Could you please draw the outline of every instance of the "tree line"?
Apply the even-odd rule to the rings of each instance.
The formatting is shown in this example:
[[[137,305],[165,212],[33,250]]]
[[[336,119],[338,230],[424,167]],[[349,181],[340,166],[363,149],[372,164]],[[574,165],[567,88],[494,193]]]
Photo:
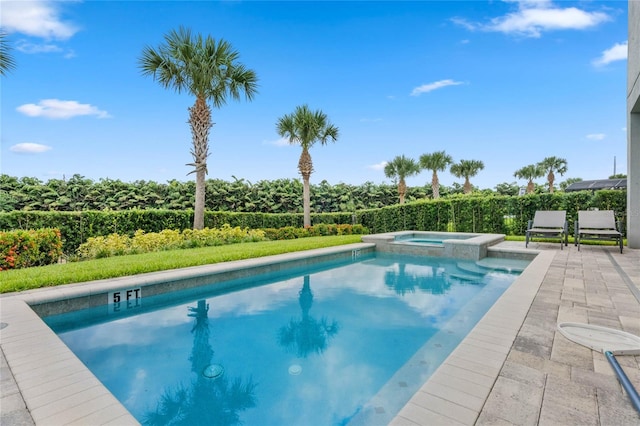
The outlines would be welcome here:
[[[163,183],[140,180],[133,182],[109,179],[92,180],[76,174],[67,179],[51,179],[45,182],[33,177],[18,178],[3,174],[0,178],[0,211],[28,210],[33,211],[68,211],[148,209],[185,210],[194,208],[195,182],[173,180]],[[244,179],[235,178],[231,181],[212,179],[205,180],[206,200],[205,209],[210,211],[264,213],[303,213],[303,183],[298,179],[263,180],[253,183]],[[397,203],[397,193],[394,185],[368,182],[358,185],[341,183],[333,185],[323,181],[318,184],[310,185],[310,210],[315,213],[344,212],[389,206]],[[423,199],[431,195],[427,186],[410,188],[407,196],[409,200]],[[446,188],[445,193],[461,192],[453,188]]]
[[[183,210],[194,209],[195,182],[172,180],[162,183],[142,180],[127,182],[107,178],[94,181],[77,174],[67,179],[51,179],[45,182],[33,177],[20,178],[2,174],[0,178],[0,211],[8,212],[16,210],[45,211],[121,210],[138,209],[152,209]],[[231,181],[209,179],[205,181],[206,197],[206,209],[210,211],[260,213],[303,213],[303,185],[300,179],[261,180],[254,183],[234,177]],[[357,185],[342,183],[332,184],[324,180],[319,183],[310,185],[310,210],[314,213],[352,212],[359,210],[385,207],[398,204],[398,188],[393,184],[367,182]],[[407,187],[405,195],[407,201],[450,196],[465,193],[462,185],[455,183],[451,186],[439,186],[437,197],[430,185]],[[520,188],[516,182],[503,182],[493,189],[475,190],[475,193],[517,196]],[[543,186],[537,184],[534,192],[540,193],[547,192]]]

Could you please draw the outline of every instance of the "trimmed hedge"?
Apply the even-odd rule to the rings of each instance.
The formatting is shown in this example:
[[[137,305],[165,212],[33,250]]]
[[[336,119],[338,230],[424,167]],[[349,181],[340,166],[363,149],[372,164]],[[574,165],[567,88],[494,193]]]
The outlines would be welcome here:
[[[0,232],[0,271],[5,270],[47,265],[57,263],[62,254],[62,244],[60,231],[56,229],[41,229],[37,230],[20,230],[5,232]]]
[[[368,234],[368,230],[363,225],[337,224],[328,224],[320,223],[320,224],[312,226],[308,228],[294,227],[290,226],[281,228],[267,228],[263,229],[266,238],[270,240],[283,240],[319,236],[342,235],[363,235]]]
[[[500,233],[511,235],[524,235],[528,220],[533,218],[536,210],[566,210],[571,232],[579,210],[595,208],[615,211],[617,220],[626,223],[626,191],[614,190],[601,190],[593,193],[588,191],[566,193],[562,192],[516,196],[497,196],[461,195],[431,200],[424,200],[377,209],[363,210],[355,212],[312,214],[311,219],[314,226],[321,224],[361,224],[372,233],[408,230],[455,231],[461,232]],[[55,228],[61,231],[64,253],[72,253],[90,237],[103,236],[115,233],[132,236],[138,229],[147,232],[159,232],[166,229],[181,231],[192,227],[194,211],[156,210],[49,212],[15,211],[0,214],[0,230]],[[259,229],[294,227],[303,228],[303,214],[283,214],[216,212],[206,211],[205,216],[205,228],[219,228],[227,224],[232,227]]]
[[[431,200],[425,200],[407,204],[356,212],[356,222],[368,228],[371,233],[378,233],[405,230],[464,232],[491,233],[503,233],[509,235],[524,235],[527,227],[528,220],[532,219],[536,210],[566,210],[569,224],[569,231],[572,232],[578,211],[591,209],[614,210],[617,220],[626,223],[626,191],[614,190],[602,190],[594,193],[587,191],[565,193],[561,192],[518,196],[492,196],[461,195]]]

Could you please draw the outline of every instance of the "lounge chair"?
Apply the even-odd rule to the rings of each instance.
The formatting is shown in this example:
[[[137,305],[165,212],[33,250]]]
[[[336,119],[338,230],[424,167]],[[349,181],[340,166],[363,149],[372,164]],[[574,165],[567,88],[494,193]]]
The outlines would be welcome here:
[[[526,232],[526,236],[525,247],[528,247],[529,242],[533,236],[542,236],[546,238],[552,238],[559,237],[561,249],[563,249],[563,242],[566,247],[568,240],[568,225],[566,219],[566,211],[562,210],[554,211],[544,211],[536,211],[533,220],[529,220]]]
[[[578,220],[575,224],[575,243],[580,251],[580,243],[582,239],[608,240],[617,241],[622,254],[623,250],[623,237],[621,231],[620,222],[616,223],[613,210],[597,210],[595,211],[578,211]]]

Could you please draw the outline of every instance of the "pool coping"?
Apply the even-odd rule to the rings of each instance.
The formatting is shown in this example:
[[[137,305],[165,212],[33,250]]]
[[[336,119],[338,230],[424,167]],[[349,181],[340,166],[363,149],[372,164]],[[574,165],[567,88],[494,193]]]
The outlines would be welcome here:
[[[245,270],[283,262],[303,262],[311,257],[326,256],[355,250],[370,249],[371,243],[358,243],[348,245],[162,272],[7,294],[0,296],[0,321],[7,326],[0,329],[0,346],[18,388],[35,424],[119,425],[140,424],[86,367],[42,320],[30,306],[74,299],[89,299],[93,296],[137,285],[152,285],[161,281],[239,270]],[[465,424],[473,424],[478,416],[502,366],[553,257],[553,252],[526,251],[538,255],[469,334],[398,414],[390,424],[431,424],[435,421]],[[472,399],[469,395],[469,387],[477,393]]]
[[[462,425],[473,425],[479,416],[505,362],[513,344],[555,255],[553,251],[537,251],[537,255],[530,264],[489,310],[459,345],[436,370],[430,378],[400,411],[389,425],[429,425],[433,424]]]

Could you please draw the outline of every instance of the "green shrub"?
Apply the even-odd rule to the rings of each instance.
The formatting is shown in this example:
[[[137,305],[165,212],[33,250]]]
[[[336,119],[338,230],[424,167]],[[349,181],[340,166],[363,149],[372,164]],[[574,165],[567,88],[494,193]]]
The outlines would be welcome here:
[[[62,244],[60,231],[57,229],[39,229],[39,230],[0,232],[0,270],[16,269],[37,266],[42,266],[57,263],[62,254]]]

